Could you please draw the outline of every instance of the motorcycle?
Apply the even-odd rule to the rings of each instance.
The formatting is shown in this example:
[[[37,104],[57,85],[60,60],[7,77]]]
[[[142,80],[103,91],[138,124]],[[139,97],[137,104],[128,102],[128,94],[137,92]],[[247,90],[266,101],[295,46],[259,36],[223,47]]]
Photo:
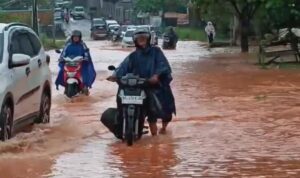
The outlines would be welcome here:
[[[121,109],[122,113],[118,113],[122,116],[122,134],[121,139],[127,142],[127,146],[132,146],[133,142],[141,138],[143,134],[147,134],[149,132],[143,130],[145,129],[144,125],[146,114],[145,109],[146,100],[147,98],[146,91],[148,84],[147,80],[135,75],[130,73],[124,76],[116,81],[119,85],[120,89],[118,93],[118,98],[121,102]],[[116,68],[113,66],[109,66],[109,71],[114,71]]]
[[[113,44],[114,43],[121,42],[122,39],[120,34],[116,31],[115,30],[112,34],[111,40]]]
[[[69,98],[71,98],[79,94],[79,93],[83,93],[86,95],[88,95],[89,94],[88,89],[83,86],[81,71],[82,63],[84,60],[82,56],[78,56],[74,58],[72,58],[68,57],[64,58],[65,65],[64,66],[64,75],[65,91],[65,95]]]
[[[171,39],[169,35],[165,34],[163,36],[163,43],[162,48],[165,49],[176,49],[177,43],[177,41],[173,39],[173,40]]]

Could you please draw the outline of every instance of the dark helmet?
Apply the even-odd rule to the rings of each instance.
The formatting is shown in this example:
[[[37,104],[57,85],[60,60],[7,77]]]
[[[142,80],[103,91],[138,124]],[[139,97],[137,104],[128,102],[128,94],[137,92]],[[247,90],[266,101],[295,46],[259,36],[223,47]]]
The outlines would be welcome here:
[[[142,36],[146,37],[147,39],[148,44],[150,44],[151,40],[151,35],[149,31],[144,29],[139,29],[135,31],[133,36],[133,40],[136,46],[138,46],[137,43],[137,39]]]
[[[73,41],[73,37],[79,37],[81,41],[82,37],[82,35],[81,31],[77,30],[73,30],[75,31],[72,31],[71,38]]]

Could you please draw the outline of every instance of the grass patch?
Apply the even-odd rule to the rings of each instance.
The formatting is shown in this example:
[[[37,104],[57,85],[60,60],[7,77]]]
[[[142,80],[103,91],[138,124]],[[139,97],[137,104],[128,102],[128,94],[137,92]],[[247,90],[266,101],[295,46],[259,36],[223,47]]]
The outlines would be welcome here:
[[[260,64],[257,63],[256,65],[259,66],[260,69],[264,69],[265,70],[277,68],[277,69],[290,70],[300,70],[300,63],[294,62],[283,62],[279,63],[273,63],[268,65]]]
[[[300,68],[300,63],[292,62],[288,62],[290,63],[282,63],[278,64],[279,68],[282,69],[295,69],[299,70]]]
[[[51,39],[44,35],[41,36],[41,41],[46,51],[47,50],[58,49],[63,48],[64,44],[65,44],[65,40],[55,40],[55,43],[53,43],[53,39]]]
[[[178,33],[179,40],[183,40],[186,41],[190,40],[195,41],[200,41],[207,42],[207,36],[204,30],[195,28],[187,27],[177,27],[176,30],[177,35]],[[221,47],[228,46],[230,45],[230,41],[228,37],[225,35],[221,34],[217,34],[216,37],[216,39],[214,41],[214,47]]]
[[[195,28],[183,27],[177,27],[176,30],[177,35],[178,33],[179,40],[186,40],[203,41],[207,41],[207,37],[204,31],[202,30],[200,30]]]

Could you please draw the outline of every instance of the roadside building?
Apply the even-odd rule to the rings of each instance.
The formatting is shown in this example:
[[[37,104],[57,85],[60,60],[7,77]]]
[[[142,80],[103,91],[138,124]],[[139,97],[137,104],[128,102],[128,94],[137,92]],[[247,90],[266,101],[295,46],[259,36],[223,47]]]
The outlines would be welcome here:
[[[122,24],[129,23],[134,19],[133,13],[134,5],[134,0],[88,0],[88,8],[96,10],[96,14],[99,16],[103,16],[107,18],[111,18],[116,20],[120,23]]]

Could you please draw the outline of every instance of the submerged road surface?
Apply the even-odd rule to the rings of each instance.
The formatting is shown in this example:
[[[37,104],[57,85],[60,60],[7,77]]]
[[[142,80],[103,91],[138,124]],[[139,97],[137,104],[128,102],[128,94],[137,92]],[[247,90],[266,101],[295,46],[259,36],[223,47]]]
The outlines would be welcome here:
[[[107,108],[115,106],[116,85],[105,80],[110,73],[106,69],[108,65],[120,63],[129,53],[131,49],[123,50],[105,41],[90,41],[86,43],[90,48],[98,74],[97,80],[90,96],[80,96],[73,102],[68,101],[63,95],[63,89],[56,91],[53,86],[53,105],[50,125],[36,125],[18,134],[11,140],[5,143],[0,143],[0,178],[38,178],[43,177],[60,178],[151,177],[159,178],[172,177],[300,177],[300,71],[272,70],[261,70],[252,65],[248,56],[231,54],[218,55],[223,49],[212,51],[208,51],[197,42],[180,42],[176,51],[164,51],[173,68],[174,81],[172,85],[175,94],[178,112],[170,126],[167,134],[154,137],[147,135],[130,147],[115,139],[99,121],[101,113]],[[54,80],[57,73],[57,61],[58,55],[50,51],[52,61],[51,65]]]

